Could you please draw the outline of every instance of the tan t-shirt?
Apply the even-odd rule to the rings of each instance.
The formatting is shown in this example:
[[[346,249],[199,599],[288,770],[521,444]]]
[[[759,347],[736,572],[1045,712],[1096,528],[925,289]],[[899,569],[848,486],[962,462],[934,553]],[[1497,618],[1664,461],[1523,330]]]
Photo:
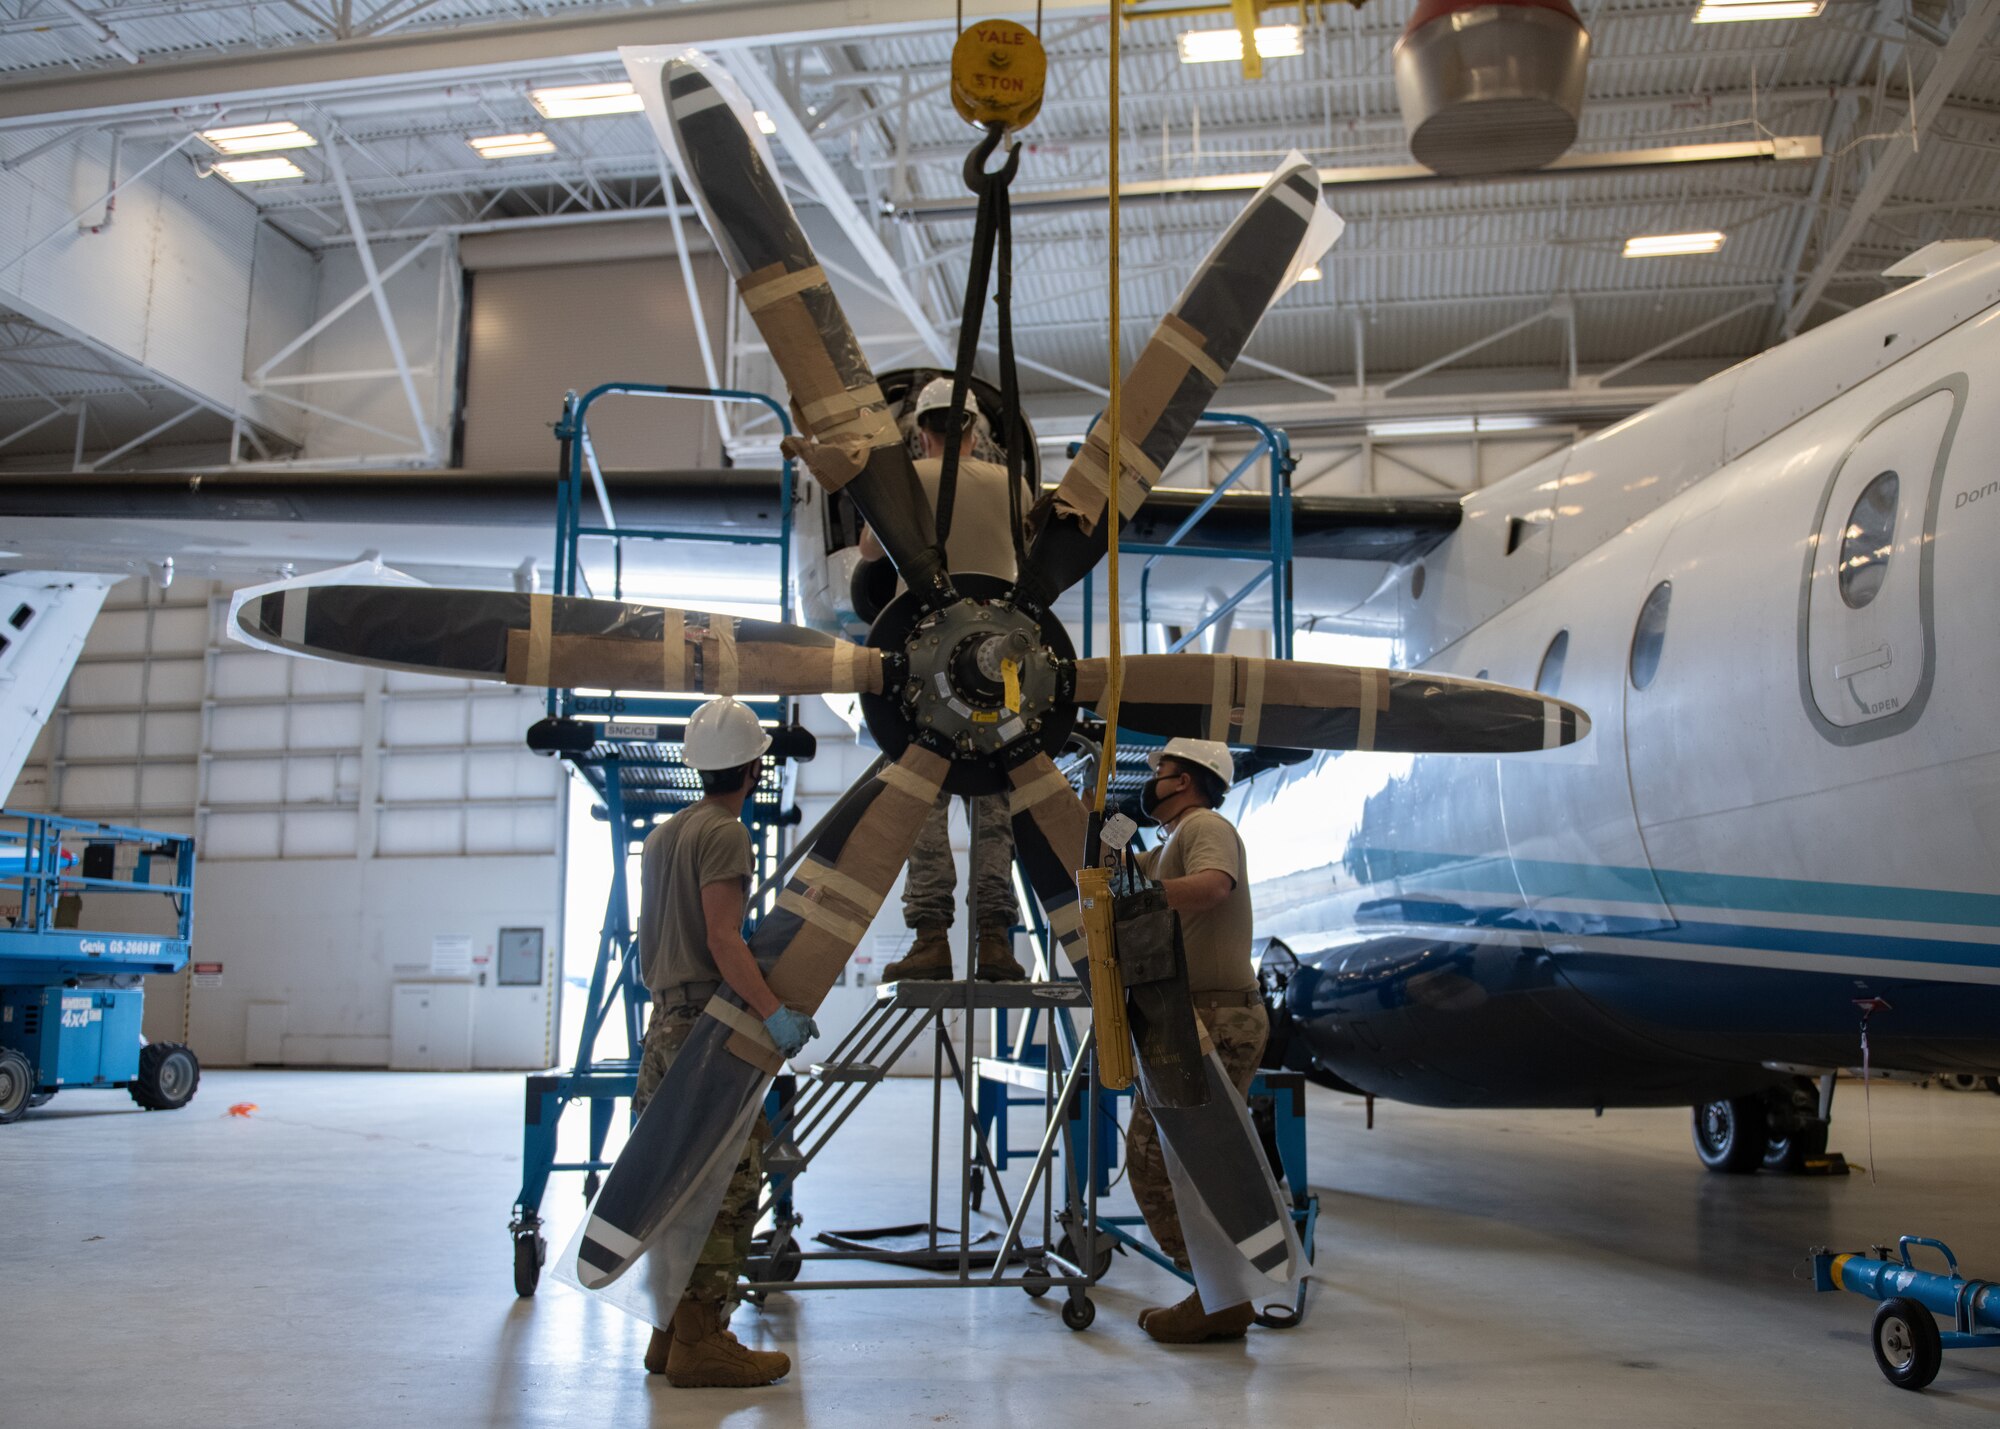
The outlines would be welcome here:
[[[1218,870],[1232,877],[1234,888],[1220,904],[1204,912],[1180,914],[1188,965],[1190,992],[1252,992],[1259,987],[1252,959],[1253,913],[1246,873],[1247,862],[1242,841],[1234,826],[1216,810],[1199,808],[1185,813],[1162,848],[1138,855],[1141,870],[1157,882],[1208,870]]]
[[[654,829],[644,841],[641,859],[641,894],[638,937],[643,982],[653,992],[692,982],[722,982],[709,950],[700,889],[709,884],[738,879],[747,891],[754,866],[748,829],[721,803],[703,799]]]
[[[951,572],[979,572],[1013,580],[1016,573],[1015,555],[1009,530],[1010,508],[1006,467],[964,456],[960,463],[955,489],[952,525],[945,547]],[[915,462],[916,472],[935,513],[940,485],[942,460],[926,457]],[[1023,517],[1030,498],[1023,487]]]

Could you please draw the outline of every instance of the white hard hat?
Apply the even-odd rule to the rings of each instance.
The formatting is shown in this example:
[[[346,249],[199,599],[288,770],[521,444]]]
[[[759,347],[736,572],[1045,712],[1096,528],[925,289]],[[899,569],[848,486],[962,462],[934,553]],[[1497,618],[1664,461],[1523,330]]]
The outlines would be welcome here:
[[[1225,789],[1234,784],[1234,762],[1228,747],[1223,742],[1177,737],[1168,741],[1165,746],[1149,755],[1149,765],[1157,773],[1161,758],[1170,758],[1207,769],[1221,779]]]
[[[919,420],[930,411],[949,408],[953,383],[952,377],[939,377],[930,382],[920,391],[913,415]],[[977,419],[980,413],[973,391],[968,384],[964,399],[964,410]]]
[[[771,735],[762,728],[754,712],[746,705],[732,697],[720,697],[702,704],[688,720],[684,742],[684,758],[687,765],[699,771],[721,771],[740,767],[762,756],[772,743]]]

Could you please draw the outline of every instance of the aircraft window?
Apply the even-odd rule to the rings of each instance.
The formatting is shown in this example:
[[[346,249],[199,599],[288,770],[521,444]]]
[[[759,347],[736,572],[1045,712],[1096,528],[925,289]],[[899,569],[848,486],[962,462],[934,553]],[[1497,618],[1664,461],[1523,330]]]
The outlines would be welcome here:
[[[1633,688],[1643,691],[1651,684],[1658,670],[1666,632],[1671,598],[1671,582],[1663,581],[1654,587],[1643,604],[1637,620],[1630,653],[1629,672]]]
[[[1568,644],[1568,633],[1566,629],[1557,632],[1547,647],[1536,677],[1535,688],[1538,692],[1554,695],[1559,691]]]
[[[1851,608],[1860,609],[1870,604],[1881,588],[1892,551],[1899,496],[1899,477],[1894,471],[1883,471],[1861,491],[1844,529],[1837,567],[1840,597]]]

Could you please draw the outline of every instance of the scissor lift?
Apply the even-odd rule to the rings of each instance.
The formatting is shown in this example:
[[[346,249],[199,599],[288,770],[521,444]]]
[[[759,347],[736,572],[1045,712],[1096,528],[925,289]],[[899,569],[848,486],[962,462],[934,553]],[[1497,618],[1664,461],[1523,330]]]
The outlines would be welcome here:
[[[589,747],[558,750],[591,790],[612,843],[612,871],[575,1062],[567,1068],[532,1074],[526,1080],[522,1182],[510,1220],[517,1294],[533,1295],[547,1252],[540,1211],[551,1174],[582,1171],[584,1198],[593,1198],[610,1163],[604,1152],[618,1101],[634,1094],[649,994],[640,977],[628,864],[654,826],[702,798],[698,776],[684,764],[680,747],[687,719],[702,701],[693,698],[554,688],[547,697],[550,720],[595,726]],[[555,578],[559,595],[590,595],[583,557],[587,542],[608,543],[612,553],[612,599],[624,598],[624,546],[630,541],[692,541],[772,548],[778,557],[776,593],[781,618],[788,613],[793,465],[784,461],[778,530],[729,534],[619,525],[590,435],[588,414],[596,403],[609,396],[761,405],[774,414],[781,432],[791,431],[784,407],[765,394],[614,382],[566,398],[556,433],[560,445]],[[745,806],[759,882],[778,864],[782,824],[795,822],[784,765],[773,761]],[[562,1115],[576,1102],[588,1103],[587,1151],[582,1160],[557,1160]],[[749,700],[761,720],[783,723],[788,712],[784,700]],[[599,1041],[609,1026],[623,1032],[621,1050],[600,1054]],[[596,517],[586,516],[585,492],[595,497]]]
[[[8,904],[8,923],[0,928],[0,1123],[10,1122],[65,1088],[129,1088],[135,1100],[148,1109],[174,1109],[186,1103],[197,1086],[200,1072],[192,1051],[177,1043],[142,1044],[143,976],[176,973],[186,966],[191,944],[195,851],[190,837],[37,813],[0,811],[0,903]],[[82,925],[81,894],[162,895],[171,905],[173,930],[156,934],[98,930]]]

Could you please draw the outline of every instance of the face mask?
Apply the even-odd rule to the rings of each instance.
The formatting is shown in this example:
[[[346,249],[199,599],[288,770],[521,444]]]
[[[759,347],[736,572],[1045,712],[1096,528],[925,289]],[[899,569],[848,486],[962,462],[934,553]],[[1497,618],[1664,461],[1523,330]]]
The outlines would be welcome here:
[[[1141,808],[1149,822],[1157,822],[1157,809],[1166,800],[1159,792],[1159,785],[1164,779],[1182,777],[1177,775],[1173,776],[1156,776],[1140,790],[1139,800]]]

